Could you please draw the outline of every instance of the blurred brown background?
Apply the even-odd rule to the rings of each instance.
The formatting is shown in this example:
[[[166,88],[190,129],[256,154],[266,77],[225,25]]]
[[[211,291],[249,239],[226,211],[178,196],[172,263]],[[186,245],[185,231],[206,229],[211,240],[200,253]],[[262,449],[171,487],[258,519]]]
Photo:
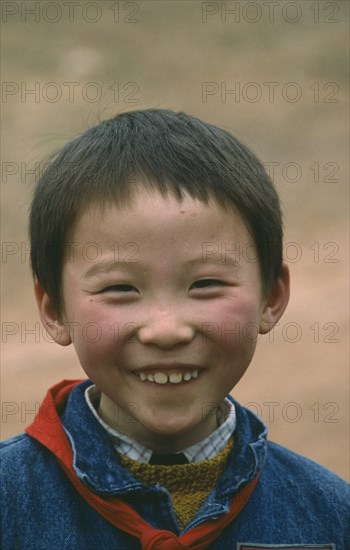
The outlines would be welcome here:
[[[116,2],[108,0],[97,2],[2,2],[2,294],[2,438],[21,432],[31,420],[48,387],[60,379],[85,377],[71,348],[62,348],[47,341],[38,321],[28,261],[27,214],[35,179],[32,171],[51,153],[73,136],[104,118],[125,110],[153,107],[183,110],[232,131],[258,154],[271,170],[282,199],[285,216],[285,256],[292,273],[292,296],[288,311],[270,336],[263,336],[250,369],[233,393],[242,402],[260,414],[270,427],[270,438],[323,464],[345,478],[349,479],[349,395],[347,247],[348,242],[347,103],[347,1],[247,2],[156,1]]]

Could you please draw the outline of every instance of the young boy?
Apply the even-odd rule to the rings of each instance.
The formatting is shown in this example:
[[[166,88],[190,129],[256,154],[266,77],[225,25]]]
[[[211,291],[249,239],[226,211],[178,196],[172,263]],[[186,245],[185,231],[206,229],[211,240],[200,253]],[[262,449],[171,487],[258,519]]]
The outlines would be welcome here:
[[[196,549],[341,549],[350,548],[348,485],[337,476],[309,460],[265,439],[268,431],[260,419],[228,396],[252,361],[258,336],[271,330],[283,313],[289,298],[289,271],[282,261],[282,224],[278,196],[262,165],[250,151],[227,132],[188,115],[164,110],[145,110],[122,114],[99,124],[68,144],[48,167],[36,189],[31,209],[30,228],[35,293],[41,318],[51,338],[64,347],[72,343],[89,381],[62,381],[49,390],[35,421],[23,434],[2,443],[2,546],[3,550],[105,549],[127,550]]]

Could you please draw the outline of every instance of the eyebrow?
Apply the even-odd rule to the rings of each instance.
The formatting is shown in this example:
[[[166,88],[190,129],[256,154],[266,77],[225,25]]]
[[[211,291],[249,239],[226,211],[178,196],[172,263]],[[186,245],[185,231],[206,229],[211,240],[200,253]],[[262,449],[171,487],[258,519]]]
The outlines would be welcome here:
[[[81,278],[88,279],[93,277],[102,273],[106,273],[111,272],[116,268],[127,264],[132,262],[121,261],[117,260],[113,258],[114,259],[108,259],[99,261],[95,263],[90,267],[83,273]]]
[[[240,262],[235,258],[226,253],[223,260],[222,255],[212,257],[214,256],[208,254],[205,258],[203,254],[202,255],[185,262],[184,261],[183,267],[190,267],[194,265],[217,265],[221,266],[223,265],[232,267],[238,270],[241,266]],[[125,266],[131,263],[139,263],[139,261],[135,262],[120,261],[113,258],[99,261],[100,262],[95,263],[82,274],[82,279],[90,279],[97,275],[105,273],[113,272],[116,268],[120,268],[121,266]]]
[[[189,266],[196,264],[219,265],[226,265],[236,268],[234,269],[239,269],[241,266],[240,262],[235,258],[226,253],[223,260],[223,254],[216,255],[214,258],[210,253],[206,256],[202,255],[196,258],[194,258],[185,263],[184,265]]]

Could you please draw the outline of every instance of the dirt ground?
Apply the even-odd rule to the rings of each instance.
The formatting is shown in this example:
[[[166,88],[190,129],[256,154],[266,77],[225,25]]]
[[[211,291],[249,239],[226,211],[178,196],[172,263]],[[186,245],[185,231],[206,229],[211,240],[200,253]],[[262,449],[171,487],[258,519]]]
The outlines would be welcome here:
[[[262,338],[250,369],[232,393],[269,423],[271,439],[311,458],[349,480],[348,240],[347,34],[348,2],[245,2],[156,1],[116,2],[77,2],[69,10],[67,2],[4,2],[2,41],[2,349],[1,378],[2,404],[2,439],[22,431],[31,420],[48,387],[60,379],[85,377],[72,350],[49,342],[40,326],[34,301],[28,259],[27,214],[35,179],[32,170],[41,171],[41,161],[72,137],[102,119],[129,109],[159,107],[183,110],[225,128],[234,133],[257,153],[272,173],[281,197],[285,218],[285,257],[292,274],[292,297],[286,314],[271,334]]]

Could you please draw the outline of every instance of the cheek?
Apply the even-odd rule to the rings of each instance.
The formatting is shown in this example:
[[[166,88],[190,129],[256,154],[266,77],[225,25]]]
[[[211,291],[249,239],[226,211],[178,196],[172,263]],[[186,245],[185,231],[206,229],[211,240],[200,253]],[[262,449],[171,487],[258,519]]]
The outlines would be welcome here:
[[[242,296],[238,298],[233,298],[219,302],[209,309],[207,311],[207,319],[219,325],[223,323],[232,326],[238,324],[242,328],[247,324],[258,323],[259,319],[259,305],[257,301],[248,296]]]
[[[225,364],[228,359],[226,354],[241,360],[244,364],[252,359],[259,334],[259,311],[257,301],[250,299],[248,296],[246,299],[232,300],[220,304],[210,310],[210,322],[205,323],[203,332],[206,338],[210,340],[217,345],[219,354],[220,353]]]
[[[72,325],[74,324],[87,342],[98,341],[102,340],[107,343],[110,340],[118,340],[123,331],[127,337],[132,326],[125,314],[121,309],[115,306],[109,306],[103,303],[97,301],[92,298],[88,299],[78,304],[72,304],[71,310],[67,315],[68,319],[73,320]]]
[[[72,311],[74,321],[70,321],[71,325],[72,340],[79,358],[83,366],[88,364],[97,363],[99,358],[104,359],[109,357],[112,361],[126,340],[132,340],[132,335],[135,324],[129,321],[125,320],[125,316],[120,315],[117,308],[108,308],[89,299],[89,301],[82,305],[75,313]]]

